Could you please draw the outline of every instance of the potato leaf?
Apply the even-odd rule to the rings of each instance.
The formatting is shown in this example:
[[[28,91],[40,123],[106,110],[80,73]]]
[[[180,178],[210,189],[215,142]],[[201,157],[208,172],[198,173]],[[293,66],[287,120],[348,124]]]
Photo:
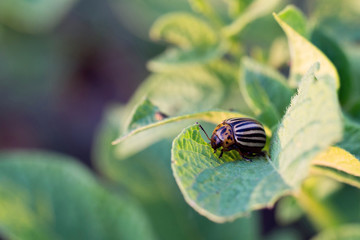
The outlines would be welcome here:
[[[172,167],[175,178],[188,204],[201,214],[216,222],[223,222],[233,220],[252,210],[272,205],[276,201],[278,197],[290,190],[290,187],[283,181],[278,173],[273,167],[269,161],[262,157],[253,160],[253,162],[239,161],[234,161],[234,159],[240,159],[239,153],[229,152],[225,153],[220,160],[214,153],[209,144],[204,141],[200,134],[198,126],[195,125],[185,129],[174,141],[172,151]],[[274,184],[268,185],[269,181]]]
[[[336,84],[336,89],[340,86],[338,73],[333,63],[315,46],[303,36],[304,32],[303,21],[302,14],[293,6],[287,6],[283,11],[278,14],[273,14],[276,20],[282,28],[287,36],[290,48],[291,56],[291,67],[290,72],[291,76],[290,83],[293,87],[297,86],[301,78],[307,71],[311,65],[315,62],[320,62],[321,68],[318,73],[318,77],[325,76],[330,76]]]
[[[302,182],[308,174],[311,161],[317,154],[341,138],[342,130],[342,123],[333,79],[316,79],[315,74],[319,67],[316,63],[304,77],[299,87],[297,95],[292,99],[290,106],[287,110],[277,131],[274,135],[270,149],[271,161],[259,156],[251,162],[241,161],[238,153],[230,152],[225,153],[223,158],[219,159],[213,152],[211,146],[204,141],[200,134],[197,126],[188,127],[174,140],[172,150],[172,168],[178,184],[186,200],[190,206],[213,221],[222,222],[232,220],[253,210],[270,206],[281,196],[292,191],[296,191]]]
[[[159,18],[154,24],[150,32],[150,36],[153,40],[160,41],[164,41],[173,45],[161,55],[150,61],[148,65],[151,70],[156,71],[164,71],[186,65],[188,66],[197,63],[203,63],[215,58],[221,56],[226,48],[225,43],[212,27],[205,21],[193,15],[186,13],[170,13]]]
[[[351,154],[345,150],[341,148],[337,147],[332,147],[317,156],[312,162],[313,166],[312,167],[311,172],[315,174],[328,176],[337,180],[354,186],[360,188],[360,161]]]
[[[286,112],[284,117],[278,128],[277,132],[272,139],[273,143],[271,150],[271,155],[275,165],[284,180],[290,185],[297,188],[308,173],[311,160],[320,152],[328,148],[328,146],[337,142],[342,138],[342,121],[340,109],[338,102],[333,79],[328,77],[317,78],[313,73],[319,69],[319,64],[314,64],[304,77],[299,86],[298,93],[292,100],[290,105]]]
[[[179,115],[191,112],[207,110],[219,106],[225,98],[226,86],[220,78],[215,74],[204,68],[193,67],[185,70],[168,72],[166,73],[156,73],[147,78],[137,90],[128,105],[133,110],[145,97],[149,99],[165,113],[168,115]]]
[[[341,142],[340,142],[336,145],[344,149],[353,155],[360,161],[360,150],[359,146],[360,138],[360,124],[352,120],[347,117],[345,117],[344,126],[344,136]]]
[[[242,29],[249,23],[260,17],[264,16],[274,10],[281,2],[281,0],[255,0],[257,1],[252,1],[252,3],[239,15],[237,19],[223,29],[223,32],[225,36],[233,36],[241,32]]]
[[[339,227],[333,228],[328,229],[321,232],[311,239],[312,240],[345,240],[360,239],[360,224],[352,223],[354,224],[346,224]]]
[[[149,100],[145,99],[135,110],[134,116],[128,125],[129,126],[126,132],[112,143],[117,144],[121,142],[127,138],[144,131],[150,129],[164,125],[172,123],[191,119],[202,120],[215,123],[217,124],[221,122],[225,119],[232,117],[249,117],[247,116],[236,112],[217,110],[207,111],[187,114],[183,115],[165,118],[161,120],[156,120],[155,115],[159,111],[157,107],[152,104]],[[265,127],[265,129],[268,135],[272,135],[269,129]]]
[[[61,20],[61,19],[69,10],[76,1],[76,0],[51,1],[43,0],[33,1],[21,0],[4,0],[0,2],[0,21],[6,25],[10,26],[21,31],[28,32],[34,32],[45,31],[51,28]]]
[[[27,151],[0,154],[0,204],[1,208],[0,223],[2,233],[9,238],[14,239],[134,239],[156,239],[147,219],[140,208],[128,197],[115,195],[104,189],[84,167],[75,162],[72,158],[51,153]]]
[[[240,79],[240,89],[246,101],[252,108],[253,112],[257,115],[262,114],[260,120],[269,126],[274,126],[278,123],[285,112],[286,108],[290,102],[291,97],[294,92],[287,84],[286,79],[281,74],[270,68],[260,64],[248,58],[243,58],[242,63],[242,69]]]
[[[354,80],[351,75],[350,68],[350,63],[345,54],[338,44],[331,38],[318,28],[311,32],[311,42],[323,52],[324,52],[329,59],[333,62],[338,72],[341,84],[339,91],[339,99],[343,106],[347,104],[352,97],[353,93],[354,84]]]

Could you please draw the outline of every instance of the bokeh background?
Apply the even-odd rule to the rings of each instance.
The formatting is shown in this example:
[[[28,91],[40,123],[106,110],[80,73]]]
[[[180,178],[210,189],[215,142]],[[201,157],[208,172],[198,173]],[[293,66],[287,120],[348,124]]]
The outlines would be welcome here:
[[[18,1],[22,6],[0,3],[0,113],[0,149],[19,148],[39,148],[59,151],[76,157],[88,165],[91,164],[90,155],[94,132],[100,121],[106,105],[111,102],[126,102],[139,84],[147,76],[146,61],[160,52],[162,47],[148,41],[148,30],[155,18],[162,13],[179,8],[186,8],[186,2],[166,5],[166,1],[105,1],[88,0],[80,1],[67,0],[62,4],[55,3],[60,1],[38,1],[32,10],[33,14],[24,15],[29,10],[26,1]],[[45,11],[49,14],[39,18]]]

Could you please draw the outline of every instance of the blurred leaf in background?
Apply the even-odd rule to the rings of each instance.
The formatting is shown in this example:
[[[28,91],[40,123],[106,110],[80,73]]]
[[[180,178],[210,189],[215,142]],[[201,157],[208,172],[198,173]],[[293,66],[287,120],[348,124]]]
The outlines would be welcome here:
[[[2,234],[11,239],[156,239],[148,220],[134,199],[111,192],[101,186],[85,167],[79,164],[76,159],[69,157],[52,153],[30,151],[0,153],[0,203],[1,207],[0,222]]]
[[[33,33],[46,31],[50,29],[56,25],[64,16],[74,4],[78,0],[65,0],[61,1],[51,0],[50,1],[46,0],[31,1],[25,0],[2,0],[0,3],[0,22],[7,26],[11,27],[20,31],[25,32]]]
[[[1,26],[0,57],[0,108],[2,113],[0,117],[0,148],[29,147],[43,147],[67,153],[76,156],[85,163],[89,164],[90,148],[95,126],[100,120],[104,106],[110,101],[127,101],[137,85],[146,76],[145,61],[159,49],[153,45],[132,35],[121,25],[106,2],[90,0],[78,2],[67,9],[67,14],[57,20],[56,25],[40,33],[30,34],[7,25]],[[27,1],[27,4],[39,5],[41,1]],[[45,7],[42,11],[52,11]]]
[[[125,0],[109,0],[109,2],[112,6],[113,11],[114,10],[121,22],[130,31],[134,34],[144,39],[148,39],[148,33],[151,26],[156,19],[163,14],[168,13],[174,11],[191,11],[187,0],[170,1],[158,0],[150,0],[152,1],[140,0],[129,1]]]

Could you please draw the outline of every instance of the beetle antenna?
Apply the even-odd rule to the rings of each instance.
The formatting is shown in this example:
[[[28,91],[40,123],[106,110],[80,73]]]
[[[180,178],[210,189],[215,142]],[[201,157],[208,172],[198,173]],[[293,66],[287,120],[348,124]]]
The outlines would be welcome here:
[[[202,126],[197,122],[196,123],[202,130],[210,141],[211,141],[211,140],[206,132]]]

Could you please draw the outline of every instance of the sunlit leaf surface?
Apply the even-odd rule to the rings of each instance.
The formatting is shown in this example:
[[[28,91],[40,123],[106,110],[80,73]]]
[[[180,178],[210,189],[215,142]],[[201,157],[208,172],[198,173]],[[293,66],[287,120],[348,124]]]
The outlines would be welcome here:
[[[316,63],[304,77],[299,87],[297,95],[293,99],[274,135],[270,149],[271,160],[261,157],[256,159],[251,163],[242,160],[238,154],[233,152],[225,153],[223,158],[219,159],[213,152],[209,144],[202,139],[197,126],[192,126],[184,130],[174,141],[172,151],[172,166],[176,180],[187,202],[200,213],[215,221],[220,222],[228,221],[243,215],[252,210],[272,205],[280,196],[297,189],[308,174],[311,161],[314,156],[341,138],[342,130],[341,118],[333,79],[315,79],[315,73],[319,67]],[[322,104],[326,98],[326,107]]]

